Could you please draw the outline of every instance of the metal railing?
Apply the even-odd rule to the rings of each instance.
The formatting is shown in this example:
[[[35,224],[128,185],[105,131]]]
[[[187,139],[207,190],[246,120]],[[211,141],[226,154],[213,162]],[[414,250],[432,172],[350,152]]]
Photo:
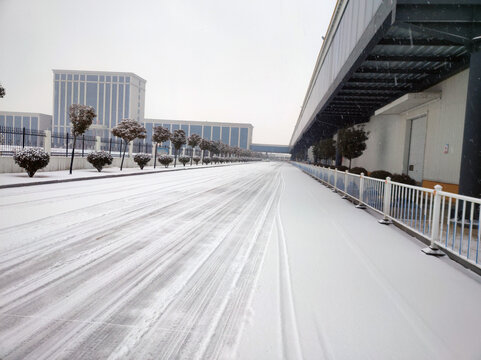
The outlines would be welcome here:
[[[68,133],[51,133],[51,156],[69,156],[71,153],[74,141],[74,139],[72,135]],[[76,138],[75,144],[75,155],[85,157],[89,152],[95,151],[96,145],[96,137],[87,135],[81,135]]]
[[[389,177],[383,180],[336,170],[328,168],[293,162],[295,166],[314,177],[337,192],[354,200],[359,208],[367,207],[383,215],[380,223],[388,224],[395,222],[419,235],[430,242],[430,247],[422,250],[427,253],[435,255],[442,255],[440,249],[481,269],[480,239],[481,207],[481,199],[474,198],[442,191],[442,186],[438,185],[433,189],[393,182]]]
[[[16,128],[0,126],[0,155],[5,156],[12,156],[16,151],[25,147],[44,147],[45,135],[44,131],[39,130],[35,130],[23,128]]]

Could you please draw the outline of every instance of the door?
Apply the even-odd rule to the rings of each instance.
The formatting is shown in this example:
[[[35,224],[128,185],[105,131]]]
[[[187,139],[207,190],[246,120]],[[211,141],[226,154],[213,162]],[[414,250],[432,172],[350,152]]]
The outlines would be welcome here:
[[[424,158],[426,135],[426,126],[427,120],[426,116],[410,120],[411,124],[410,143],[409,152],[408,171],[408,175],[414,179],[418,182],[421,183],[423,179],[423,172]]]

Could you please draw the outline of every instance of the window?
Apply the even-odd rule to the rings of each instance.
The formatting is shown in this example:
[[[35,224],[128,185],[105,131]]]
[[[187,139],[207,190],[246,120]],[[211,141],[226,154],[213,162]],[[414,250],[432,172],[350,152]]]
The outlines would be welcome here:
[[[74,75],[74,80],[78,81],[79,79],[79,75],[77,74]]]
[[[78,82],[75,82],[71,85],[73,85],[73,102],[74,104],[78,104],[79,100],[78,99]]]
[[[54,125],[57,126],[59,125],[59,83],[60,82],[56,81],[54,87]]]
[[[62,74],[61,76],[61,80],[66,80],[66,74]]]
[[[112,82],[117,82],[117,76],[113,76],[112,78]]]
[[[177,124],[172,124],[172,128],[171,132],[173,133],[174,131],[179,129],[179,125]]]
[[[239,137],[239,128],[235,127],[232,127],[231,129],[230,146],[238,147]]]
[[[248,129],[246,128],[241,128],[240,131],[240,147],[244,149],[247,149],[248,137]]]
[[[15,116],[15,120],[14,125],[15,128],[22,128],[22,117],[20,116]]]
[[[87,83],[86,103],[86,105],[94,107],[97,111],[97,83]]]
[[[60,89],[60,123],[61,125],[65,125],[66,117],[66,105],[65,100],[66,88],[65,90],[66,85],[65,82],[61,82]]]
[[[38,130],[38,118],[36,117],[32,117],[31,120],[31,129],[36,130]]]
[[[119,88],[118,103],[118,115],[120,120],[126,117],[123,115],[124,97],[123,99],[124,93],[124,86],[123,84],[119,84]]]
[[[117,86],[118,85],[114,84],[112,86],[112,92],[111,97],[112,95],[111,108],[111,125],[109,126],[113,127],[117,125],[119,121],[118,122],[117,111]]]
[[[70,80],[71,82],[72,78],[72,74],[68,74],[67,76],[67,80]]]
[[[111,82],[111,76],[106,76],[106,82]]]
[[[13,126],[13,116],[6,116],[6,126],[12,128]]]
[[[55,80],[60,80],[60,75],[59,74],[55,74]]]
[[[105,112],[104,125],[108,126],[106,127],[111,127],[110,124],[110,89],[111,85],[107,83],[106,85],[105,83]]]
[[[181,129],[184,130],[185,133],[187,137],[190,136],[189,131],[189,126],[187,125],[181,125]]]
[[[66,112],[69,113],[70,106],[72,103],[72,82],[67,82],[67,95],[66,108]]]
[[[130,77],[125,77],[125,81],[126,83],[130,83]]]
[[[202,136],[202,126],[198,125],[191,125],[190,128],[190,135],[195,134]]]
[[[99,81],[104,82],[105,80],[105,76],[100,76]]]
[[[23,127],[27,128],[25,129],[30,129],[31,124],[30,123],[30,117],[28,116],[24,116],[23,119]],[[1,121],[0,124],[1,126]]]
[[[119,76],[119,82],[123,82],[122,83],[124,82],[124,77],[123,76]]]
[[[203,131],[203,138],[207,140],[210,140],[211,138],[211,126],[204,126]]]
[[[98,81],[98,76],[96,75],[87,75],[87,81],[91,81],[96,82]]]
[[[101,83],[99,85],[99,98],[98,103],[97,120],[97,124],[103,125],[104,123],[103,111],[104,109],[104,85],[105,84]]]
[[[212,136],[212,140],[215,141],[220,140],[220,127],[216,126],[213,127]]]
[[[85,83],[81,82],[80,85],[80,93],[79,104],[85,104],[84,94],[85,92]]]
[[[125,109],[124,114],[125,117],[129,117],[130,116],[129,112],[130,92],[130,85],[128,84],[126,85],[125,86]]]
[[[80,79],[81,81],[85,81],[85,75],[80,75]]]
[[[230,138],[229,129],[231,128],[227,127],[222,127],[222,137],[221,142],[225,144],[229,144],[229,136]]]

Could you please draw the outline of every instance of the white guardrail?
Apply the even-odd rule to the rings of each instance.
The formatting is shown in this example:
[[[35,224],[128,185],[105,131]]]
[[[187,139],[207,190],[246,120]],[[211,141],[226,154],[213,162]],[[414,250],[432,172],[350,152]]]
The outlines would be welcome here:
[[[422,250],[433,255],[443,255],[440,249],[481,269],[480,243],[481,199],[474,198],[442,191],[442,186],[437,185],[432,189],[392,182],[389,177],[383,180],[336,170],[302,163],[292,162],[292,164],[319,180],[337,192],[358,201],[357,208],[363,208],[367,207],[383,215],[383,219],[378,222],[385,224],[395,222],[409,229],[430,242],[429,248]]]

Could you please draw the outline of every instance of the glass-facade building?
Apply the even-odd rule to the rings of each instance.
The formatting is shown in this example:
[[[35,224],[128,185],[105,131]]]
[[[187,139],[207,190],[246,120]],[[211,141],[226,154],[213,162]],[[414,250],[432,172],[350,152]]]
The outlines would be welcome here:
[[[71,104],[79,104],[93,106],[98,114],[88,132],[91,135],[95,135],[107,138],[111,129],[117,125],[122,119],[128,118],[135,119],[142,123],[144,119],[145,99],[145,89],[146,81],[133,73],[61,70],[53,70],[54,77],[53,82],[53,111],[52,132],[62,134],[70,131],[69,108]]]
[[[253,127],[251,124],[243,123],[221,123],[213,122],[191,121],[156,119],[145,119],[144,125],[147,131],[147,136],[146,140],[150,143],[154,127],[160,125],[172,132],[178,129],[181,129],[185,131],[187,137],[194,133],[208,140],[220,141],[225,144],[235,147],[239,147],[243,149],[250,149],[252,141],[252,135]],[[168,142],[162,145],[169,148],[169,152],[172,153],[171,144]]]
[[[0,126],[3,127],[21,129],[25,128],[27,130],[50,130],[52,121],[52,116],[50,115],[40,113],[14,112],[0,111]]]

